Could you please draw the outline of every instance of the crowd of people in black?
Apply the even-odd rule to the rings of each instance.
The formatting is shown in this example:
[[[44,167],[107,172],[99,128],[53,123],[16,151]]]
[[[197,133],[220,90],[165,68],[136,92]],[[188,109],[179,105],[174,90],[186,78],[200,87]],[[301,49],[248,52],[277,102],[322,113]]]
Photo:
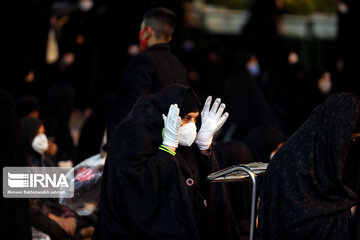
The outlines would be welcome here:
[[[278,0],[254,0],[248,20],[240,34],[233,36],[211,34],[189,23],[189,1],[152,1],[134,0],[130,1],[92,0],[67,1],[23,0],[5,2],[2,52],[5,62],[1,67],[0,77],[1,141],[2,166],[73,166],[100,152],[107,154],[99,203],[94,213],[85,217],[54,199],[2,199],[2,239],[31,239],[31,226],[55,239],[132,239],[248,239],[250,185],[211,185],[204,180],[209,173],[240,163],[263,162],[270,163],[264,178],[260,178],[259,239],[356,239],[356,230],[360,230],[360,214],[355,212],[360,188],[359,139],[360,101],[355,95],[360,94],[359,69],[356,64],[359,54],[358,4],[351,0],[340,0],[339,4],[347,5],[347,10],[338,9],[338,36],[335,43],[328,45],[321,64],[303,61],[301,53],[302,43],[287,41],[279,35],[279,19],[285,11]],[[74,141],[70,125],[75,109],[85,118],[78,140]]]

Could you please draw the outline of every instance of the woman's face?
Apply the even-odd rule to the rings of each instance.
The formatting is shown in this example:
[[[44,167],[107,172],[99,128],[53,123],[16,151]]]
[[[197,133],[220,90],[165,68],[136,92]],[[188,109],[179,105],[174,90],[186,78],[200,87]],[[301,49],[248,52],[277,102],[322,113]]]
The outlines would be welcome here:
[[[199,115],[199,112],[191,112],[189,113],[182,118],[181,121],[180,127],[184,125],[185,124],[193,122],[196,123],[196,121]]]

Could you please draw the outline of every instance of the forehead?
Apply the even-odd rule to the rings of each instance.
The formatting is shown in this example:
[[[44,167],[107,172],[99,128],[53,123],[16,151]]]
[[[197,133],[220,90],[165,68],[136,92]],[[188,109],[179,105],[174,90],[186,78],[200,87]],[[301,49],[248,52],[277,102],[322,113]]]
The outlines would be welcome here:
[[[197,117],[199,114],[199,112],[191,112],[189,113],[183,117]]]

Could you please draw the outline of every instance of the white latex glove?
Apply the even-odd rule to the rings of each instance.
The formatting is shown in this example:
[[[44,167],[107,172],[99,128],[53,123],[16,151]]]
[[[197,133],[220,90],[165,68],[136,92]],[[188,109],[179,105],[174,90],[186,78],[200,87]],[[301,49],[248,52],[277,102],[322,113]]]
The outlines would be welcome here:
[[[181,118],[179,115],[179,109],[177,105],[178,104],[172,104],[169,109],[167,117],[163,114],[162,116],[164,121],[164,125],[163,142],[162,144],[165,146],[177,148],[178,146],[179,139],[180,133],[180,128]]]
[[[212,108],[210,109],[212,98],[210,95],[206,100],[204,107],[201,113],[201,118],[202,124],[195,141],[198,146],[200,150],[208,150],[212,142],[214,134],[221,128],[227,119],[229,115],[227,112],[223,114],[225,108],[225,104],[223,102],[220,106],[221,98],[217,98],[213,104]]]

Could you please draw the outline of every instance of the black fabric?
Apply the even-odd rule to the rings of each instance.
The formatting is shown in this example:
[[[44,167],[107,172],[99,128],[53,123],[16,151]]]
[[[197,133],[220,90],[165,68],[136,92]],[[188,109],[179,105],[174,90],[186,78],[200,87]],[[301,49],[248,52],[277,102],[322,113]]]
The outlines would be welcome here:
[[[24,117],[22,118],[21,119],[22,135],[22,139],[25,145],[27,145],[31,146],[33,140],[37,134],[40,127],[43,123],[40,119],[32,117]]]
[[[18,116],[21,117],[25,116],[34,111],[39,111],[40,113],[40,105],[38,100],[35,96],[27,95],[29,96],[24,96],[18,100],[16,104],[17,106],[17,108]]]
[[[92,113],[89,118],[87,118],[84,124],[81,129],[77,151],[77,157],[73,161],[75,166],[76,165],[85,159],[90,157],[100,152],[100,148],[103,140],[106,123],[112,110],[114,103],[114,94],[108,94],[101,98],[100,102],[95,106]]]
[[[148,94],[153,94],[165,87],[175,83],[187,85],[187,73],[185,68],[181,62],[171,53],[169,45],[165,44],[158,44],[148,48],[133,58],[125,72],[123,81],[119,85],[116,94],[116,102],[114,111],[108,124],[107,130],[109,135],[109,141],[115,126],[119,122],[127,115],[139,97]]]
[[[162,142],[162,135],[163,123],[162,114],[167,114],[170,104],[177,103],[181,110],[181,104],[185,95],[190,89],[180,84],[165,88],[155,95],[144,96],[139,99],[132,110],[122,122],[118,124],[112,138],[112,142],[105,166],[102,183],[99,220],[94,235],[94,239],[199,239],[201,235],[211,232],[220,231],[226,236],[237,231],[231,229],[229,213],[220,184],[216,186],[216,201],[208,201],[215,206],[221,206],[221,214],[228,217],[227,219],[216,219],[219,223],[217,227],[207,228],[206,219],[206,210],[204,201],[209,192],[209,184],[204,183],[205,176],[210,173],[216,162],[215,155],[209,158],[200,154],[197,148],[179,147],[175,156],[158,149]],[[188,186],[185,182],[190,178],[194,180],[194,186]],[[217,217],[219,213],[215,210],[210,213]]]
[[[187,114],[191,112],[199,112],[201,105],[201,103],[198,97],[192,92],[188,92],[185,96],[183,101],[181,105],[182,106],[180,110],[180,116],[183,117]]]
[[[172,54],[168,45],[166,44],[157,44],[147,49],[143,52],[134,57],[125,73],[124,80],[123,78],[121,93],[117,95],[122,96],[123,104],[122,104],[124,116],[128,113],[138,98],[146,94],[155,93],[161,89],[172,84],[178,83],[181,84],[187,84],[187,75],[186,70],[182,63]]]
[[[15,103],[9,94],[2,90],[0,90],[0,107],[2,114],[0,118],[0,136],[1,170],[5,167],[26,166],[23,151],[21,151],[21,141],[20,124],[17,116]],[[0,197],[1,215],[1,225],[0,229],[1,233],[1,239],[7,240],[14,239],[31,240],[31,230],[29,212],[28,199],[15,199]],[[3,184],[2,179],[1,180],[1,184]]]
[[[254,161],[250,151],[249,150],[243,142],[236,140],[230,140],[232,141],[224,142],[220,142],[215,144],[214,147],[216,151],[220,169],[222,169],[238,164],[247,164]]]
[[[268,125],[282,130],[282,124],[271,103],[261,86],[260,79],[251,77],[245,65],[245,56],[240,62],[239,69],[229,76],[225,84],[224,99],[231,114],[231,118],[230,121],[237,126],[237,131],[232,138],[241,139],[246,135],[246,132],[255,127],[263,125]]]
[[[284,130],[288,135],[292,135],[302,124],[306,120],[310,113],[305,113],[305,108],[304,103],[306,99],[307,93],[305,78],[305,66],[301,63],[290,64],[287,57],[284,64],[280,65],[280,67],[277,71],[278,73],[274,79],[273,78],[269,87],[270,97],[283,112],[282,116],[284,120]]]
[[[240,182],[226,183],[225,186],[228,192],[234,216],[237,222],[241,223],[240,226],[242,230],[242,235],[249,236],[251,207],[252,183],[246,180]],[[243,142],[236,140],[231,140],[233,141],[216,143],[214,146],[216,153],[220,169],[228,168],[234,165],[243,164],[247,164],[253,161],[252,155]]]
[[[74,144],[71,135],[70,131],[69,124],[71,113],[73,109],[74,97],[74,89],[68,84],[59,82],[50,87],[48,94],[44,112],[43,117],[46,130],[47,136],[53,138],[56,143],[58,147],[58,151],[56,157],[59,160],[67,160],[73,158]]]
[[[271,153],[276,150],[280,143],[285,143],[287,136],[279,130],[268,126],[261,126],[250,130],[248,134],[244,140],[245,145],[250,151],[252,156],[256,162],[269,162]]]
[[[359,117],[360,105],[359,99],[350,94],[338,94],[329,98],[321,105],[315,109],[309,118],[298,131],[294,133],[280,149],[269,164],[265,177],[263,190],[261,196],[259,218],[259,239],[350,239],[350,208],[355,205],[357,197],[355,192],[343,183],[343,174],[344,166],[347,161],[350,138]]]

